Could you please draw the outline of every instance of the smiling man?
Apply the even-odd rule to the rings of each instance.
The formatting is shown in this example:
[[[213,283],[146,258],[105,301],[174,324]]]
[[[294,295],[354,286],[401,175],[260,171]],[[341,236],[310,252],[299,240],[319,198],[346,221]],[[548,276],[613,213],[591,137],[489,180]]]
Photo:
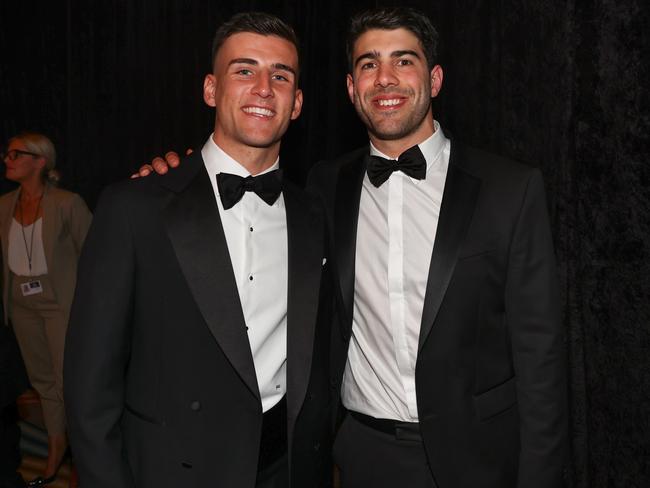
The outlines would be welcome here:
[[[117,184],[103,194],[79,264],[79,279],[66,343],[65,384],[70,436],[82,486],[97,488],[223,487],[242,488],[327,486],[330,475],[328,376],[330,302],[325,251],[324,215],[319,202],[282,179],[278,166],[281,137],[301,111],[302,94],[298,86],[298,45],[292,29],[276,17],[260,13],[237,14],[217,30],[213,46],[213,71],[204,80],[204,101],[216,110],[214,131],[204,145],[171,174]]]
[[[310,175],[310,185],[324,200],[332,230],[335,267],[341,306],[339,332],[333,334],[333,384],[340,385],[343,421],[335,440],[334,458],[340,469],[343,488],[407,486],[411,488],[560,488],[567,437],[567,412],[565,356],[558,304],[555,261],[540,171],[467,147],[447,137],[433,117],[431,101],[442,89],[443,71],[436,61],[437,34],[427,17],[415,10],[401,7],[366,11],[352,18],[348,41],[348,94],[368,132],[371,144],[335,160],[317,164]]]

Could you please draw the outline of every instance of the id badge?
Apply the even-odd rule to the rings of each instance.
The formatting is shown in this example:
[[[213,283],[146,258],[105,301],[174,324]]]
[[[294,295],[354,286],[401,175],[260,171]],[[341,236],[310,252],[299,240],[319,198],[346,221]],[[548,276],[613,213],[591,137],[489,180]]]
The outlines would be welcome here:
[[[38,294],[43,292],[43,288],[41,284],[40,280],[31,280],[33,281],[25,282],[20,285],[23,296],[28,296]]]

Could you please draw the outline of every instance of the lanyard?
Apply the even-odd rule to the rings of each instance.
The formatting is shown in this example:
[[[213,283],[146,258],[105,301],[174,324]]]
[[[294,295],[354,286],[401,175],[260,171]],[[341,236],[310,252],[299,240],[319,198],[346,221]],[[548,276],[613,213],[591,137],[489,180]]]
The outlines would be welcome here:
[[[23,214],[21,201],[19,196],[18,203],[18,207],[21,226],[21,230],[28,260],[29,269],[30,277],[32,274],[33,245],[36,223],[40,209],[43,196],[43,192],[39,198],[34,219],[32,226],[30,238],[30,243],[28,247],[27,243],[27,239],[25,233],[25,227],[23,224]]]

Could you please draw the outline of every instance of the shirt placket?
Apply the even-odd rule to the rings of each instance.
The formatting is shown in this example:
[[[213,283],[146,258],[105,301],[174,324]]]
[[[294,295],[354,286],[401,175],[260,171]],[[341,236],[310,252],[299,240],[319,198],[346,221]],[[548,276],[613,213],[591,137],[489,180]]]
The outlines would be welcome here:
[[[243,249],[241,267],[241,276],[243,293],[242,302],[247,304],[254,295],[255,280],[254,253],[254,232],[250,231],[254,229],[255,203],[248,193],[242,200],[241,227],[241,237],[244,244]],[[250,307],[244,305],[244,311],[250,310]],[[247,324],[251,321],[246,317]]]
[[[401,382],[407,398],[407,404],[410,416],[417,418],[417,412],[413,412],[413,404],[414,389],[408,380],[411,374],[411,370],[405,322],[406,306],[406,300],[404,286],[404,248],[403,211],[404,203],[403,199],[405,177],[400,174],[393,174],[389,179],[388,208],[389,248],[388,271],[388,280],[391,326],[396,357]]]

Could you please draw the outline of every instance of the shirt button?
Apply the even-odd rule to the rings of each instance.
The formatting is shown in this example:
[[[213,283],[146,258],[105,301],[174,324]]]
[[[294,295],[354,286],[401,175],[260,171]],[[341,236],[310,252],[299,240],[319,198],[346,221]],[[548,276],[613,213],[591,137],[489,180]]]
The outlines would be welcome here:
[[[193,401],[190,406],[191,410],[195,411],[199,411],[201,409],[201,405],[199,401]]]
[[[253,277],[251,274],[249,277],[249,281],[253,281]]]
[[[251,226],[249,229],[250,232],[253,232],[254,230],[255,229]]]

